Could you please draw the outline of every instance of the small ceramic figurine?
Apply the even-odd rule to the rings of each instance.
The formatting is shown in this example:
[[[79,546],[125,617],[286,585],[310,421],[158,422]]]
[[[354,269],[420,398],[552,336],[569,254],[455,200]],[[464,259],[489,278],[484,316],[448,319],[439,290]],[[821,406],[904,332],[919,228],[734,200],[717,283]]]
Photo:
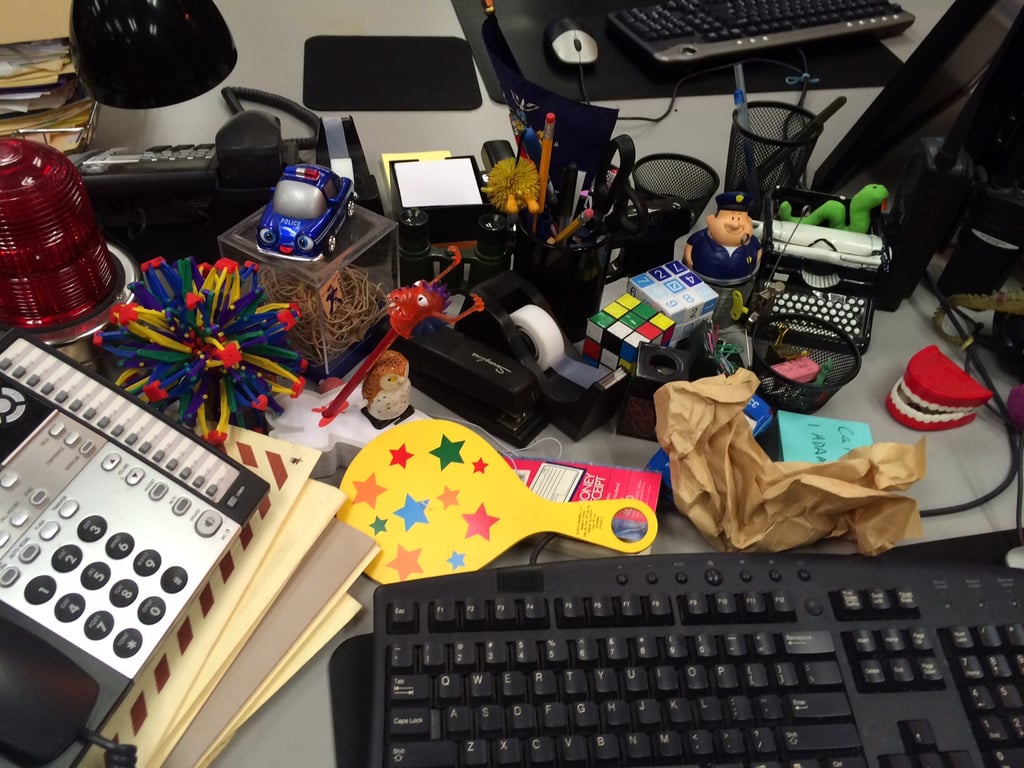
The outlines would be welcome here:
[[[738,285],[752,279],[758,268],[762,252],[761,246],[753,231],[753,223],[747,207],[745,192],[725,192],[716,196],[717,212],[707,217],[705,228],[690,235],[685,246],[683,257],[685,264],[709,284],[720,286]]]
[[[367,401],[365,412],[375,426],[379,428],[398,420],[411,411],[410,398],[411,387],[408,360],[399,352],[389,349],[381,353],[370,369],[362,384],[362,395]]]

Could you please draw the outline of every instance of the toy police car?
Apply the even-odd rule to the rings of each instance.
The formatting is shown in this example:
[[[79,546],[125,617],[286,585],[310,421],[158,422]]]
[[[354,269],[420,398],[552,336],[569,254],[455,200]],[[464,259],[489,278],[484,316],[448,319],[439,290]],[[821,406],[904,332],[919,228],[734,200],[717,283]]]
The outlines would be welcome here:
[[[351,179],[342,177],[326,167],[312,164],[287,165],[275,187],[273,197],[264,210],[257,233],[257,246],[261,252],[284,258],[303,261],[318,261],[334,255],[338,234],[354,207],[354,184]]]

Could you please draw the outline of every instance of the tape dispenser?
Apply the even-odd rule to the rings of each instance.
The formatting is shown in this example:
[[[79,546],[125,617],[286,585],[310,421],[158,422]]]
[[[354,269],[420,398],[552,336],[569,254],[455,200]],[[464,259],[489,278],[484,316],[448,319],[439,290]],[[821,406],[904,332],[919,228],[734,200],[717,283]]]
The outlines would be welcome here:
[[[549,305],[537,289],[516,272],[508,271],[484,280],[473,289],[484,300],[485,310],[463,318],[456,326],[458,331],[514,359],[533,373],[540,390],[540,406],[552,425],[574,440],[581,439],[614,415],[624,397],[629,374],[621,367],[611,371],[595,367],[584,359],[555,322]]]

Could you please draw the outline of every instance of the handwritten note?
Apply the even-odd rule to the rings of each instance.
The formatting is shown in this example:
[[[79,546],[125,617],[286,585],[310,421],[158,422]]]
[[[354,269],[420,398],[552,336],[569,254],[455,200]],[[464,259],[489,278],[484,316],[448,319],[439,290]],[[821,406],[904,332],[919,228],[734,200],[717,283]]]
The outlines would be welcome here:
[[[781,410],[776,413],[780,437],[782,457],[783,461],[801,461],[822,463],[838,459],[854,448],[873,444],[870,427],[867,423],[819,417],[815,415],[799,414]]]

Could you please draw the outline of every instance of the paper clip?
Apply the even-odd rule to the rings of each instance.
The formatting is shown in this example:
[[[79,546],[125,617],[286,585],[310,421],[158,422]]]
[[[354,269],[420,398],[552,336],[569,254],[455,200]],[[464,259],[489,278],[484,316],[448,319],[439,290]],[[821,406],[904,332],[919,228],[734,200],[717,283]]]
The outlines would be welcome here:
[[[800,351],[791,345],[783,343],[785,337],[789,330],[788,324],[782,323],[779,327],[777,337],[771,346],[779,358],[785,360],[790,360],[809,355],[806,350]]]

